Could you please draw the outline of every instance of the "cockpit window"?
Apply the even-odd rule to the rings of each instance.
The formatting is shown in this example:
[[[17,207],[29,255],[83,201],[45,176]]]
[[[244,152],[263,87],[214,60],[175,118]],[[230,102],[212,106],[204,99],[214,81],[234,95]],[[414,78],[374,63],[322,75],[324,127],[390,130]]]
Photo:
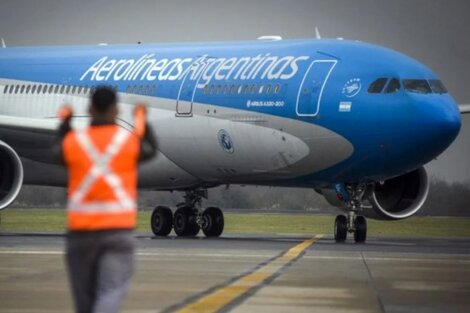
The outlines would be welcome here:
[[[439,80],[429,80],[429,83],[431,88],[434,93],[438,93],[441,94],[446,93],[448,92],[446,88],[443,83]]]
[[[368,89],[368,92],[371,93],[381,93],[388,79],[386,78],[378,78],[378,79],[371,83]]]
[[[432,92],[431,88],[426,80],[416,79],[405,79],[404,81],[403,79],[403,84],[406,91],[416,93],[427,94]]]
[[[395,78],[394,78],[392,79],[391,79],[386,88],[385,93],[393,93],[399,91],[401,87],[399,80]]]

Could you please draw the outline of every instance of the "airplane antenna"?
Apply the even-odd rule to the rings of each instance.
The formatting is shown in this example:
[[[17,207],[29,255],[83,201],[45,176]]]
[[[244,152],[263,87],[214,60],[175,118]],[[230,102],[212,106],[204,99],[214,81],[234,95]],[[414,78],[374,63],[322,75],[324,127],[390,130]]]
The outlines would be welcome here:
[[[283,40],[281,36],[273,35],[264,35],[266,36],[261,36],[256,39],[260,40],[275,41]]]
[[[6,48],[6,44],[5,43],[4,38],[1,38],[2,48]]]
[[[321,39],[321,37],[318,27],[315,27],[316,40],[317,39]]]

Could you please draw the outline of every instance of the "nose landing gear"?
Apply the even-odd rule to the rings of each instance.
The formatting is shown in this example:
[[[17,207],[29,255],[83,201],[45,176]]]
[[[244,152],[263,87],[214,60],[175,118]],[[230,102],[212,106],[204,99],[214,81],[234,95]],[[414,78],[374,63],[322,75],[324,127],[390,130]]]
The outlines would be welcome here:
[[[207,237],[217,237],[222,234],[224,227],[224,217],[222,211],[216,207],[210,207],[202,211],[201,204],[203,198],[207,199],[208,194],[206,189],[194,190],[186,191],[183,202],[177,205],[177,209],[173,215],[169,207],[159,206],[153,210],[150,223],[152,231],[156,236],[166,236],[170,233],[172,228],[178,236],[196,236],[201,229]]]
[[[367,186],[363,184],[353,184],[347,185],[343,189],[339,188],[337,190],[338,196],[345,200],[347,215],[338,215],[335,220],[334,229],[335,242],[344,242],[347,237],[347,233],[353,233],[355,242],[358,243],[362,243],[366,241],[367,235],[367,221],[365,217],[361,215],[356,215],[363,210],[363,198]]]

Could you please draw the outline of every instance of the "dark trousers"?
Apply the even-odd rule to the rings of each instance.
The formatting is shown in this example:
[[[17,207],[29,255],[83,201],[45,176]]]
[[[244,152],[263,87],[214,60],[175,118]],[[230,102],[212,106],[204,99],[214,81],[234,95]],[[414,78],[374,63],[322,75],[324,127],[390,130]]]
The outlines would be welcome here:
[[[121,301],[128,288],[134,268],[134,259],[135,241],[132,230],[108,230],[104,231],[82,232],[69,232],[66,244],[66,260],[76,313],[109,313],[118,311]]]

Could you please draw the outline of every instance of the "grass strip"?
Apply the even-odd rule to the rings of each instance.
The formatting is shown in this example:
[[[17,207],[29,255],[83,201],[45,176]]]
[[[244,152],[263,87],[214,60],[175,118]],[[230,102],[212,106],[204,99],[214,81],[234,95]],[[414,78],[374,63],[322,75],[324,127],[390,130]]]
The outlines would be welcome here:
[[[258,214],[234,213],[225,213],[225,233],[294,234],[333,234],[334,216],[306,214],[271,214],[262,213]],[[470,219],[455,217],[412,217],[408,219],[397,221],[377,221],[368,219],[368,234],[372,236],[421,236],[444,237],[470,237]],[[0,232],[65,232],[66,215],[65,210],[43,209],[7,209],[0,213],[1,220]],[[143,211],[138,213],[138,232],[151,234],[149,223],[151,211]]]

